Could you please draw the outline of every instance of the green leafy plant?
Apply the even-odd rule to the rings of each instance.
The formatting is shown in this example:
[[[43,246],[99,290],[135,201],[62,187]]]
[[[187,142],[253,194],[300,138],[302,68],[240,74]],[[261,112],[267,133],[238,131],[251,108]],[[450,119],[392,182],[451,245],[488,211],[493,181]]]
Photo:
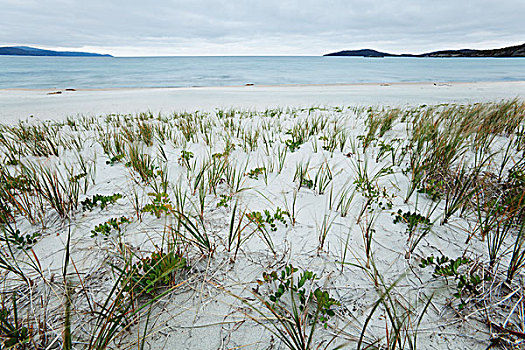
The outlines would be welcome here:
[[[247,173],[246,174],[249,178],[254,179],[258,179],[258,176],[264,173],[265,169],[264,167],[259,167],[251,170]]]
[[[300,183],[301,187],[305,187],[309,189],[312,189],[314,187],[314,183],[313,180],[309,179],[303,178]]]
[[[167,193],[148,193],[151,199],[151,203],[147,204],[142,208],[141,212],[148,212],[154,215],[159,219],[163,213],[168,214],[173,210],[173,207]]]
[[[438,180],[429,178],[421,183],[417,191],[428,195],[432,201],[436,201],[440,200],[443,196],[445,189],[445,184],[443,180]]]
[[[455,259],[451,259],[446,256],[437,257],[432,256],[422,259],[419,267],[424,268],[432,266],[434,267],[433,277],[453,278],[456,283],[456,292],[452,294],[456,298],[460,299],[460,303],[459,308],[462,309],[467,305],[464,297],[471,295],[476,295],[481,292],[477,289],[483,280],[489,280],[487,275],[484,279],[477,273],[476,269],[470,268],[473,262],[469,259],[464,257],[459,257]]]
[[[227,208],[229,206],[229,202],[231,201],[233,197],[230,195],[220,195],[220,200],[217,204],[217,208],[222,207],[223,207]]]
[[[407,232],[411,237],[419,225],[423,226],[428,227],[432,225],[430,219],[418,213],[408,211],[404,213],[400,208],[397,213],[393,214],[395,217],[393,222],[394,224],[401,223],[407,223]]]
[[[118,154],[114,156],[113,156],[107,161],[106,162],[107,165],[113,165],[120,162],[125,158],[125,154]]]
[[[399,163],[404,158],[401,156],[403,153],[403,147],[400,147],[401,139],[393,139],[388,142],[381,140],[378,142],[378,146],[379,150],[376,158],[376,162],[379,162],[384,159],[390,155],[390,161],[392,165],[399,165]],[[399,151],[399,156],[398,154]]]
[[[254,294],[272,316],[266,315],[262,310],[252,304],[248,305],[270,323],[273,328],[267,326],[257,318],[253,319],[268,329],[282,341],[289,349],[296,350],[317,349],[314,340],[315,330],[319,324],[323,324],[325,329],[330,318],[335,315],[334,306],[340,305],[338,301],[331,297],[327,291],[315,286],[315,281],[319,279],[313,272],[306,270],[297,275],[299,270],[291,265],[287,265],[280,271],[265,272],[262,279],[257,281],[260,288]]]
[[[84,210],[91,210],[99,205],[101,210],[104,210],[108,205],[116,203],[117,200],[122,198],[123,197],[120,193],[116,193],[112,195],[103,195],[97,194],[92,197],[93,198],[88,198],[84,200],[81,202],[83,209]]]
[[[21,233],[19,229],[16,229],[9,224],[5,224],[1,229],[4,234],[1,238],[0,236],[0,241],[8,242],[16,247],[20,249],[25,249],[29,248],[37,242],[37,239],[40,235],[40,233],[36,232],[32,234],[27,234],[25,235]]]
[[[302,144],[300,141],[298,141],[290,140],[290,139],[285,141],[285,144],[290,152],[294,152],[299,149]]]
[[[282,223],[287,227],[286,217],[290,218],[290,214],[286,211],[283,210],[278,206],[272,215],[269,210],[265,209],[263,213],[256,211],[247,214],[247,217],[258,225],[263,226],[268,223],[272,232],[277,230],[276,221],[280,221]]]
[[[108,238],[112,230],[117,230],[115,231],[121,232],[121,226],[124,224],[130,223],[130,220],[124,216],[119,217],[121,218],[113,218],[103,223],[96,226],[91,232],[91,237],[95,237],[100,234],[104,236],[104,240]]]
[[[397,213],[393,213],[394,217],[394,224],[401,223],[406,223],[407,227],[406,231],[408,235],[409,248],[406,254],[407,259],[410,255],[416,248],[422,240],[431,230],[433,224],[430,220],[430,213],[428,216],[424,216],[418,213],[408,211],[404,213],[400,208]]]
[[[181,153],[179,160],[180,163],[189,169],[192,169],[190,162],[191,159],[194,158],[194,154],[192,152],[184,150],[182,150]]]
[[[287,224],[285,218],[287,215],[290,219],[290,214],[278,207],[272,215],[269,210],[264,210],[263,213],[256,211],[246,214],[246,218],[256,225],[258,233],[259,231],[262,238],[275,255],[275,250],[270,234],[267,229],[266,224],[270,226],[270,231],[277,231],[276,221],[280,221],[286,226]]]
[[[383,210],[387,209],[391,209],[393,205],[392,201],[396,194],[390,194],[387,190],[387,188],[378,184],[378,179],[393,173],[392,167],[390,166],[380,168],[375,174],[369,175],[368,170],[368,164],[366,158],[362,161],[358,158],[354,164],[357,174],[353,183],[357,192],[360,192],[365,199],[365,202],[358,216],[358,224],[366,210],[370,212],[378,207]]]

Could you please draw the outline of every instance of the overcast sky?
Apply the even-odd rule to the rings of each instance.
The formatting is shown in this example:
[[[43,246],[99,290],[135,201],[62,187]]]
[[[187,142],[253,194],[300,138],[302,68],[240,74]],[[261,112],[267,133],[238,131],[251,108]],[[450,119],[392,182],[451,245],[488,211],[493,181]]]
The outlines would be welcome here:
[[[24,45],[55,49],[86,50],[122,56],[153,55],[316,55],[344,49],[372,48],[397,53],[418,53],[442,49],[473,48],[496,48],[525,42],[525,0],[316,0],[55,0],[0,0],[0,46]]]

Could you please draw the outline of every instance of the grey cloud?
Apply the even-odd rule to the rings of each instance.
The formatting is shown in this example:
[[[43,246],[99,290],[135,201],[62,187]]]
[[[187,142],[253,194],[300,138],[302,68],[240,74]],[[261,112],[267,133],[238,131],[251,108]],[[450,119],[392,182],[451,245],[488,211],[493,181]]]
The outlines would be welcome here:
[[[235,54],[236,50],[245,54],[278,53],[278,49],[289,50],[280,54],[319,54],[333,50],[368,47],[399,52],[419,52],[431,49],[454,48],[474,46],[483,47],[506,45],[525,41],[525,26],[521,23],[525,11],[525,2],[521,0],[467,0],[463,1],[451,0],[432,1],[426,0],[332,0],[328,1],[300,0],[235,1],[213,0],[196,1],[176,0],[149,2],[144,1],[62,0],[37,1],[29,0],[0,0],[0,44],[21,44],[71,48],[94,47],[117,53],[125,47],[147,54],[152,49],[169,54],[206,54],[207,47],[215,53]]]

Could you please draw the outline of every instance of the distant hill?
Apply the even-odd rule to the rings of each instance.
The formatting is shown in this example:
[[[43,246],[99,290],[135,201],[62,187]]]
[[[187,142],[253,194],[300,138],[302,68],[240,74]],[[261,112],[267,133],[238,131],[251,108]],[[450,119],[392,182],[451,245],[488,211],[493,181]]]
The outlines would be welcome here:
[[[420,56],[427,57],[525,57],[525,44],[496,49],[484,50],[461,49],[463,50],[449,50],[439,51],[427,53]]]
[[[326,54],[323,56],[348,56],[367,57],[376,57],[395,56],[393,55],[388,53],[380,52],[375,50],[369,49],[362,49],[358,50],[348,50],[332,53]]]
[[[412,54],[402,54],[400,55],[381,52],[369,49],[353,50],[347,50],[323,55],[326,56],[347,56],[370,57],[525,57],[525,44],[513,46],[498,49],[484,50],[465,49],[457,50],[446,50],[438,51],[416,55]]]
[[[0,47],[0,55],[5,55],[28,56],[52,56],[75,57],[113,57],[107,54],[102,54],[83,52],[57,51],[49,50],[45,50],[31,47],[23,46],[15,46],[13,47]]]

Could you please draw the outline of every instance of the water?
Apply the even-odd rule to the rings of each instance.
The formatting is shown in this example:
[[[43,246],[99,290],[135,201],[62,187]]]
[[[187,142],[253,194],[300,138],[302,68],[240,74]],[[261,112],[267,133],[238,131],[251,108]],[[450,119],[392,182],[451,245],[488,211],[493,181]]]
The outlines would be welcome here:
[[[453,81],[463,82],[482,81],[525,81],[525,58],[370,58],[348,57],[130,57],[108,58],[52,57],[0,56],[0,88],[41,88],[45,89],[86,88],[186,87],[197,86],[230,86],[250,84],[258,85],[355,83]]]

